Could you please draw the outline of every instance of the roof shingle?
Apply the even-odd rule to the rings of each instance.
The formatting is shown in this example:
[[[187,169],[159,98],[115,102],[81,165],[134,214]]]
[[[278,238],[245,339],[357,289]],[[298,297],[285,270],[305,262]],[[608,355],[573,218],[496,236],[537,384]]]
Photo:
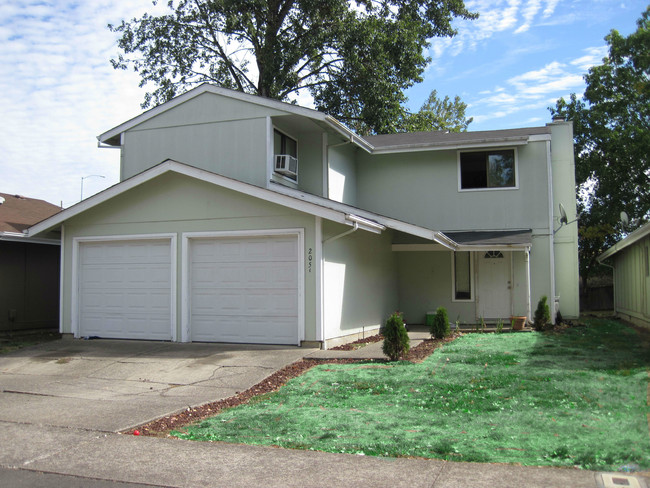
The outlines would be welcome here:
[[[25,229],[61,211],[60,207],[47,202],[43,200],[28,198],[22,196],[0,193],[0,197],[4,198],[4,202],[0,206],[0,232],[16,232],[20,233]]]

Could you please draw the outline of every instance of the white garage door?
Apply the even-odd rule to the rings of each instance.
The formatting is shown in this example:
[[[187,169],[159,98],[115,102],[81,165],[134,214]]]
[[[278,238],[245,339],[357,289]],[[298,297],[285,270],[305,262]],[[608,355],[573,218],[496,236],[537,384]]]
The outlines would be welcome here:
[[[298,237],[294,235],[276,236],[211,238],[190,239],[190,331],[192,341],[282,344],[297,344],[299,340],[298,333]]]
[[[172,302],[171,283],[171,245],[169,239],[155,240],[144,239],[127,241],[81,242],[79,246],[79,335],[115,338],[161,340],[171,340],[171,306]]]

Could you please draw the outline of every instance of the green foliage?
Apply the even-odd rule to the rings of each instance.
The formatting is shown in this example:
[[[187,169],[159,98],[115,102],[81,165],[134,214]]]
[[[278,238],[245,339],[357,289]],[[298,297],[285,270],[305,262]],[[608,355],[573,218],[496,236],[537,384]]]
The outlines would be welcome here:
[[[438,339],[442,339],[446,337],[450,334],[450,329],[447,311],[444,307],[439,307],[437,309],[430,327],[430,332],[432,337]]]
[[[650,157],[647,149],[650,145],[650,6],[637,22],[637,30],[625,38],[613,29],[606,38],[610,50],[602,65],[591,68],[585,77],[587,86],[582,99],[573,93],[568,101],[560,98],[551,112],[573,121],[579,218],[580,272],[584,283],[590,277],[606,270],[596,262],[596,257],[627,233],[642,225],[650,216]],[[626,229],[619,222],[620,211],[626,211],[632,224]]]
[[[430,60],[424,55],[432,37],[452,37],[456,32],[452,26],[454,18],[474,19],[479,15],[467,11],[463,0],[416,0],[412,1],[332,0],[168,0],[169,13],[157,16],[147,14],[108,28],[122,37],[117,41],[122,53],[110,61],[115,69],[134,69],[141,76],[141,86],[151,84],[156,87],[145,95],[143,108],[162,103],[194,86],[207,82],[241,91],[288,102],[301,90],[312,93],[317,109],[327,112],[361,133],[394,131],[396,122],[406,113],[404,90],[422,80],[422,73]]]
[[[383,329],[384,340],[382,348],[383,352],[393,361],[397,360],[406,356],[408,353],[410,346],[410,340],[403,321],[401,313],[395,311],[388,319]]]
[[[502,333],[503,331],[503,329],[504,323],[502,319],[500,319],[497,321],[496,328],[496,333]]]
[[[536,331],[543,331],[547,329],[551,324],[550,320],[551,320],[549,305],[547,303],[547,296],[542,296],[538,303],[536,310],[534,314],[534,321],[533,325]]]
[[[443,99],[438,98],[436,90],[433,90],[418,112],[414,113],[405,113],[397,125],[395,132],[441,131],[458,132],[466,131],[473,118],[466,118],[465,112],[468,105],[461,101],[460,97],[456,96],[453,101],[447,96]]]

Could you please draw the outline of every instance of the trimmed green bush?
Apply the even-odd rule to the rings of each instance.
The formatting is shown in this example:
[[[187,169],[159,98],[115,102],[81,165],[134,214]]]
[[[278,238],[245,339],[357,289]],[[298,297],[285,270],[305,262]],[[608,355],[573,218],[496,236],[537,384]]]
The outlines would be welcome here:
[[[431,335],[433,338],[440,339],[447,337],[450,333],[450,329],[447,311],[444,307],[439,307],[436,311],[430,330]]]
[[[407,333],[401,313],[395,311],[388,319],[383,329],[384,340],[382,349],[385,355],[386,355],[393,361],[406,357],[410,347],[410,340]]]
[[[548,305],[546,296],[542,296],[538,303],[538,305],[534,315],[534,321],[533,325],[536,331],[543,331],[547,329],[551,325],[550,318],[550,310]]]

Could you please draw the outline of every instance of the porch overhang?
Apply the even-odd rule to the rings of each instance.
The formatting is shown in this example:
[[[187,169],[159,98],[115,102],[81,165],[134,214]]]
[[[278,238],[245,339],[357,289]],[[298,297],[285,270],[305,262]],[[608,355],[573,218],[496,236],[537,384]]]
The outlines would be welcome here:
[[[475,231],[449,232],[444,232],[447,236],[458,244],[457,250],[462,251],[486,251],[491,250],[500,251],[519,250],[521,251],[530,250],[532,243],[532,230],[528,229],[520,230]]]
[[[393,251],[505,251],[530,251],[532,244],[532,230],[528,229],[515,230],[479,231],[443,231],[442,234],[456,244],[452,247],[445,247],[439,244],[429,243],[416,243],[410,244],[406,243],[396,244],[392,246]]]

